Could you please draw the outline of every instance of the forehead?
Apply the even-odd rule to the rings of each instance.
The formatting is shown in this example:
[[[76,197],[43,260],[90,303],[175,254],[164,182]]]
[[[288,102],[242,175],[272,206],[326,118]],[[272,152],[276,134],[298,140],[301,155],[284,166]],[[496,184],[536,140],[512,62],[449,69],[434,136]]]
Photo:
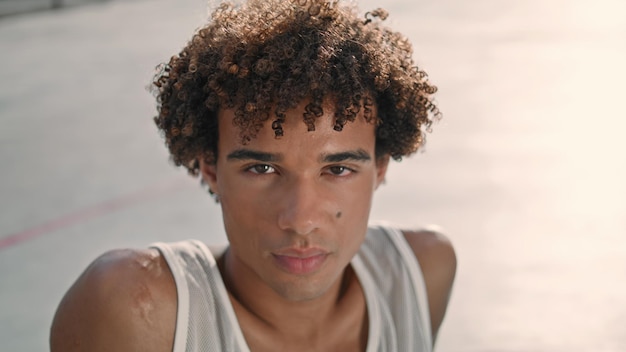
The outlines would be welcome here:
[[[218,159],[229,151],[243,147],[271,152],[278,152],[289,154],[306,152],[333,152],[348,149],[362,149],[370,153],[374,153],[375,141],[375,123],[366,121],[361,112],[353,122],[347,122],[342,131],[334,130],[335,119],[334,115],[335,109],[329,104],[323,104],[323,115],[315,119],[315,131],[309,131],[303,117],[307,101],[301,103],[293,109],[286,112],[285,121],[282,125],[284,135],[276,139],[272,124],[274,119],[270,117],[263,125],[255,137],[244,143],[242,139],[241,128],[234,123],[235,114],[233,110],[229,109],[220,110],[218,114],[219,137],[218,142]]]

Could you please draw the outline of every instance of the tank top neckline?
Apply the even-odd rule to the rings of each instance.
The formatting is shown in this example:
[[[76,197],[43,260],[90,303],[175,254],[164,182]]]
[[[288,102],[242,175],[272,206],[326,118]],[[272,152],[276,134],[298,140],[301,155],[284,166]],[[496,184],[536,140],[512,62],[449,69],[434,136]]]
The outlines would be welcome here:
[[[365,298],[368,321],[368,334],[366,352],[375,352],[380,339],[381,321],[378,308],[378,303],[376,299],[375,288],[373,280],[363,266],[359,252],[357,252],[349,264],[354,271],[361,287]],[[238,344],[242,352],[251,352],[247,343],[235,312],[228,292],[226,288],[220,271],[217,265],[217,260],[228,249],[228,245],[218,246],[208,246],[204,242],[200,242],[202,250],[208,258],[211,258],[213,263],[212,269],[219,279],[217,280],[218,292],[219,297],[224,304],[226,311]]]

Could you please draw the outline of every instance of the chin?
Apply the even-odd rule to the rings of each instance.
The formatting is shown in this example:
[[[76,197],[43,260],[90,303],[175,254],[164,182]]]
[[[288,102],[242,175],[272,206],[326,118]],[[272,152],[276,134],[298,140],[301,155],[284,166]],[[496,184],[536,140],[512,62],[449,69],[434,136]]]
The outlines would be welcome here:
[[[299,302],[314,300],[322,296],[328,292],[333,285],[334,280],[331,280],[322,282],[318,279],[315,279],[311,277],[300,277],[288,282],[276,282],[271,285],[271,287],[276,294],[288,301]]]

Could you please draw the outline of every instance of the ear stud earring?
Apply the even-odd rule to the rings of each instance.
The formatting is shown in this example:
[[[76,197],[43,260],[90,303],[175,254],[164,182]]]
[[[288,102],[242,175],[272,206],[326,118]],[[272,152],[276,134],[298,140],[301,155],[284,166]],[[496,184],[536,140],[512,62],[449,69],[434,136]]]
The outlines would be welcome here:
[[[216,193],[210,188],[208,188],[208,192],[213,199],[214,199],[215,203],[219,203],[219,195]]]

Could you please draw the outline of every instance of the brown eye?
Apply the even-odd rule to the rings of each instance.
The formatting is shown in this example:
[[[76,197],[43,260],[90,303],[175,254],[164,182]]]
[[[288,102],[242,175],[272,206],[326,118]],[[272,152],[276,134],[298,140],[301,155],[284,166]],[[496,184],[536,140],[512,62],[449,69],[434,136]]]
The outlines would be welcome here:
[[[267,174],[275,172],[275,170],[272,166],[265,164],[256,164],[247,169],[249,170],[249,171],[256,174]]]
[[[328,170],[332,175],[337,176],[346,176],[350,174],[350,173],[354,171],[344,166],[332,166],[328,168]]]

